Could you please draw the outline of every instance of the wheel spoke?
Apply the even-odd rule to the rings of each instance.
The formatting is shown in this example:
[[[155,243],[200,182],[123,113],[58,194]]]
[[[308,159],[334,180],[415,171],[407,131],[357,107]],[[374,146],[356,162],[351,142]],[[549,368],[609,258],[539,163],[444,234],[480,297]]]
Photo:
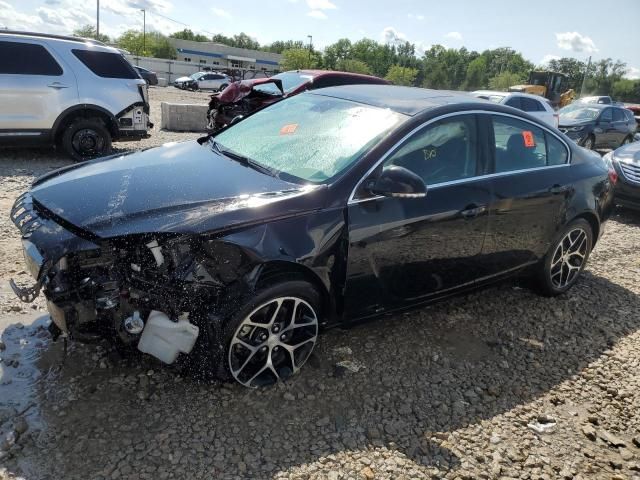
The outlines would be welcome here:
[[[552,284],[557,288],[563,288],[572,283],[579,274],[583,266],[588,253],[588,237],[586,232],[581,228],[576,228],[566,234],[558,244],[550,263],[550,279]]]

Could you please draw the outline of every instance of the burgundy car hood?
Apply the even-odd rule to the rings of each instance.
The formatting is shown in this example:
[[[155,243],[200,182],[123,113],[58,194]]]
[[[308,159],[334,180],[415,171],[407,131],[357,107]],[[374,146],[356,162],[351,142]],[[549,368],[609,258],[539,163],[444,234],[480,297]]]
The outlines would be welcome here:
[[[271,78],[260,78],[258,79],[244,80],[232,83],[221,92],[213,96],[222,104],[228,104],[237,102],[249,95],[253,89],[254,86],[272,83],[284,94],[282,83],[281,79]]]

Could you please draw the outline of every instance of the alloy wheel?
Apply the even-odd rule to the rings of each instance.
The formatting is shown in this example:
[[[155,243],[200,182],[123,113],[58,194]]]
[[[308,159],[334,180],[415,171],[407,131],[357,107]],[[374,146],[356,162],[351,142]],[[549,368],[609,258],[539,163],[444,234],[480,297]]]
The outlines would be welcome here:
[[[307,360],[316,343],[318,331],[318,319],[316,313],[310,304],[301,298],[293,297],[279,297],[260,305],[242,320],[231,340],[228,357],[230,371],[235,380],[248,387],[255,387],[272,384],[278,381],[283,380],[297,372]]]
[[[553,286],[558,289],[563,289],[572,283],[577,278],[586,259],[588,252],[588,237],[586,232],[581,228],[575,228],[566,234],[559,243],[555,250],[551,261],[550,274],[550,279]]]

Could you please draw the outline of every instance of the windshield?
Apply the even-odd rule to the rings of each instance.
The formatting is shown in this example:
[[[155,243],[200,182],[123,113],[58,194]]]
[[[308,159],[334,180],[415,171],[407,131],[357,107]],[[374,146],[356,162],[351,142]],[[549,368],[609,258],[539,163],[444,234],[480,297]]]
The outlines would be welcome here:
[[[311,81],[314,76],[297,72],[285,72],[276,75],[270,78],[280,79],[282,82],[283,89],[285,93],[293,90],[302,84]],[[265,93],[276,95],[281,95],[282,93],[275,84],[269,83],[255,86],[254,89]]]
[[[600,108],[587,107],[576,105],[570,105],[563,108],[558,112],[560,119],[579,120],[589,120],[597,118],[602,109],[598,109]]]
[[[336,98],[310,94],[302,94],[275,104],[258,112],[215,136],[215,142],[223,149],[228,149],[272,170],[283,173],[306,182],[323,183],[345,170],[395,126],[401,123],[406,117],[393,111]]]

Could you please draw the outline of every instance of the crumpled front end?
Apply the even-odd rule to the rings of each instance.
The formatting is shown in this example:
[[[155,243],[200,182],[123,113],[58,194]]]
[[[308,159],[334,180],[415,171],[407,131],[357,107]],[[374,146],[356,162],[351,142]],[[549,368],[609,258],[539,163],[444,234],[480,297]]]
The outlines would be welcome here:
[[[239,284],[241,272],[246,272],[250,263],[237,249],[226,248],[222,242],[186,236],[155,236],[135,235],[109,239],[102,239],[70,225],[38,203],[28,193],[19,197],[11,213],[12,220],[21,231],[26,265],[36,281],[35,286],[21,287],[12,283],[15,292],[24,302],[32,302],[39,293],[45,294],[56,334],[65,334],[73,339],[88,342],[104,338],[135,346],[169,363],[175,360],[178,352],[189,353],[198,335],[197,317],[221,302],[223,290],[231,283]]]

